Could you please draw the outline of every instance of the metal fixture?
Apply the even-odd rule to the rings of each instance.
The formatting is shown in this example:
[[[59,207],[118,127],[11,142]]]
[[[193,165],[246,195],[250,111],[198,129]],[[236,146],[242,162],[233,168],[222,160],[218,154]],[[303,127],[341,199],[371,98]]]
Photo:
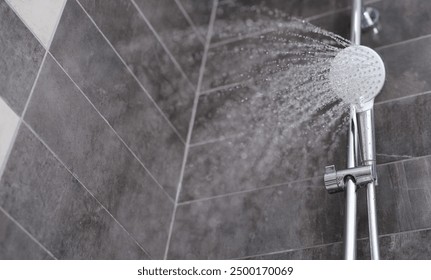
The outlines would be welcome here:
[[[371,8],[362,9],[362,0],[353,0],[351,39],[353,46],[347,48],[339,53],[331,66],[330,81],[336,93],[342,98],[348,95],[351,106],[348,142],[347,169],[337,171],[334,166],[326,166],[324,175],[325,187],[329,193],[345,192],[346,200],[344,243],[345,243],[345,259],[351,260],[356,259],[357,213],[357,191],[359,187],[367,187],[367,196],[371,259],[379,260],[379,252],[377,218],[376,212],[375,189],[377,182],[374,131],[374,116],[373,111],[374,99],[383,86],[385,74],[384,65],[377,53],[366,47],[360,46],[361,32],[361,22],[363,27],[369,28],[374,27],[378,21],[379,15],[377,11]],[[360,72],[362,62],[362,66],[373,64],[372,69]],[[346,64],[353,68],[350,76],[348,71],[344,71]],[[350,59],[352,54],[358,54],[361,59]]]
[[[380,18],[380,14],[378,10],[374,8],[370,7],[365,7],[363,10],[362,14],[361,27],[363,31],[373,30],[373,33],[376,34],[379,32],[378,27],[379,20]]]
[[[328,192],[331,193],[341,192],[344,191],[348,181],[353,181],[357,187],[363,186],[371,182],[373,182],[374,178],[373,173],[372,166],[359,166],[337,171],[336,170],[334,165],[325,167],[325,173],[324,177],[325,187]]]

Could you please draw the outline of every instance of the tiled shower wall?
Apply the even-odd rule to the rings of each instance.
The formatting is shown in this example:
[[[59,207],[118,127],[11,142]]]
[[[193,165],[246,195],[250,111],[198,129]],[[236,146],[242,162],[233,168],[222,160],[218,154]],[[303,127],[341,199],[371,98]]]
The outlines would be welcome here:
[[[0,120],[0,160],[0,258],[62,259],[193,258],[321,259],[342,258],[343,196],[325,194],[321,174],[325,165],[344,162],[345,146],[341,136],[328,135],[318,150],[289,151],[284,143],[264,135],[249,137],[254,121],[250,116],[265,103],[245,104],[240,100],[257,94],[250,88],[237,89],[232,75],[220,75],[242,61],[240,57],[220,57],[221,50],[234,48],[250,37],[262,35],[251,29],[243,34],[226,34],[226,21],[237,24],[260,19],[252,14],[242,14],[238,6],[256,4],[278,9],[348,37],[350,12],[348,0],[266,1],[214,0],[67,0],[60,21],[53,19],[45,25],[31,19],[18,1],[0,1],[0,110],[5,117]],[[376,101],[376,136],[379,168],[378,206],[382,258],[431,258],[430,178],[431,167],[429,142],[431,131],[427,116],[431,109],[429,74],[431,70],[428,47],[431,31],[430,4],[420,0],[369,0],[381,13],[381,30],[378,36],[364,35],[363,43],[377,49],[385,61],[388,76],[385,88]],[[364,193],[360,193],[359,207],[359,258],[368,258],[367,225]]]
[[[0,0],[0,108],[2,118],[0,122],[1,141],[0,222],[0,259],[28,258],[69,259],[131,259],[164,258],[169,238],[178,186],[180,182],[189,128],[212,6],[212,1],[200,6],[200,14],[188,15],[194,6],[187,0],[150,1],[146,0],[101,1],[97,0],[35,1],[30,4],[12,0],[8,1]]]
[[[291,15],[307,19],[313,23],[348,38],[350,27],[350,0],[319,1],[236,1],[219,2],[194,123],[190,146],[169,249],[168,258],[187,258],[328,259],[342,259],[343,212],[344,208],[343,194],[327,195],[324,189],[322,175],[324,166],[335,163],[339,168],[343,167],[346,148],[343,135],[328,135],[318,148],[310,149],[305,143],[315,140],[291,135],[292,142],[297,138],[304,143],[302,151],[292,151],[272,133],[255,134],[256,122],[275,127],[270,113],[265,112],[269,102],[263,98],[257,103],[259,93],[251,87],[236,85],[240,78],[233,69],[249,59],[234,51],[255,38],[270,33],[272,30],[254,30],[251,23],[262,18],[252,13],[243,13],[242,7],[252,5],[281,10]],[[431,63],[429,49],[431,29],[431,2],[418,0],[363,1],[379,10],[381,15],[379,34],[364,33],[362,43],[377,49],[386,64],[387,78],[384,90],[377,98],[375,107],[379,184],[377,191],[378,217],[382,259],[431,259],[431,184],[430,142],[431,136],[429,114],[431,110],[430,79]],[[359,191],[358,258],[369,259],[367,218],[365,191]],[[244,25],[243,34],[228,33],[229,24]],[[258,120],[255,116],[262,116],[270,121]]]

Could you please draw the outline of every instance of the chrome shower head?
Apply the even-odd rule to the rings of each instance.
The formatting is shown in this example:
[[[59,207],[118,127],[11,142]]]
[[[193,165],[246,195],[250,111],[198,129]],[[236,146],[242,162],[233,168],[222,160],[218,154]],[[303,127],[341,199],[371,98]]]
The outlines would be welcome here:
[[[364,111],[372,108],[374,99],[382,89],[385,79],[385,68],[382,60],[376,52],[370,48],[359,45],[354,45],[344,49],[338,53],[332,61],[329,76],[329,82],[332,89],[338,96],[347,103],[356,105],[358,111]]]

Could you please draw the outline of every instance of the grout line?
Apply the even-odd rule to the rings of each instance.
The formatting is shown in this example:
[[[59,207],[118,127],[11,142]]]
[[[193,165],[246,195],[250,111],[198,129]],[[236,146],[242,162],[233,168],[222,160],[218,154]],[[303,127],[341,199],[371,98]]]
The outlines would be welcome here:
[[[288,249],[285,250],[275,251],[267,253],[258,254],[245,256],[241,257],[234,258],[231,260],[242,260],[244,259],[258,257],[263,256],[267,256],[285,253],[292,252],[300,251],[310,249],[320,248],[343,243],[343,241],[339,241],[337,242],[327,243],[318,245],[305,247]],[[359,240],[361,239],[356,239]]]
[[[68,0],[65,0],[59,14],[59,16],[55,25],[55,29],[54,27],[53,32],[51,35],[51,37],[48,43],[48,45],[46,49],[49,50],[54,38],[56,32],[63,14],[67,1]]]
[[[181,202],[178,203],[179,206],[191,204],[220,198],[232,196],[239,195],[252,192],[260,191],[264,190],[278,187],[282,186],[291,187],[292,184],[295,184],[307,181],[322,178],[323,180],[323,174],[317,176],[305,178],[297,179],[299,180],[287,181],[283,182],[269,185],[261,187],[257,187],[250,189],[227,193],[213,196],[209,197],[200,198],[192,200]]]
[[[145,15],[140,8],[135,2],[134,0],[130,0],[147,25],[164,49],[172,61],[181,73],[192,87],[194,89],[196,89],[195,85],[193,84],[185,73],[182,68],[178,62],[164,43],[163,41],[157,32],[146,17]]]
[[[305,247],[290,249],[277,251],[266,253],[252,255],[235,258],[231,260],[244,259],[256,257],[274,255],[284,253],[300,251],[310,249],[325,247],[338,244],[342,244],[344,242],[342,241],[337,241],[339,242],[334,242],[322,244],[314,246]],[[396,236],[400,235],[413,233],[431,230],[431,227],[427,227],[429,228],[424,228],[412,230],[402,231],[391,233],[383,234],[379,235],[379,239],[386,237]],[[369,239],[369,237],[360,237],[362,238],[357,238],[357,241],[365,241]]]
[[[169,248],[172,236],[173,227],[176,215],[176,211],[178,206],[178,203],[183,181],[188,154],[190,146],[190,142],[192,134],[194,121],[196,114],[198,104],[199,96],[200,91],[202,84],[209,47],[211,40],[216,13],[218,2],[218,0],[213,0],[213,4],[210,19],[206,40],[205,46],[200,68],[198,82],[194,99],[192,114],[189,125],[189,131],[188,131],[186,144],[181,171],[179,179],[179,183],[177,189],[174,208],[171,219],[167,241],[165,250],[164,259],[167,260]]]
[[[178,206],[180,206],[207,201],[224,197],[239,195],[246,193],[264,190],[272,188],[279,187],[285,185],[289,185],[316,179],[323,178],[323,172],[322,175],[319,175],[306,178],[302,178],[297,180],[287,181],[280,183],[260,187],[228,193],[207,197],[200,198],[192,200],[182,202],[178,202]],[[401,160],[384,163],[377,164],[378,167],[383,166],[399,163],[402,163],[421,159],[431,157],[431,155],[425,155],[423,156],[419,156]]]
[[[77,175],[74,174],[66,165],[60,158],[47,144],[31,127],[31,126],[24,121],[23,122],[23,123],[32,133],[44,146],[54,157],[71,175],[84,189],[86,191],[92,196],[95,200],[111,217],[129,236],[138,246],[141,250],[151,258],[151,256],[140,244],[125,228],[110,212],[94,195],[80,180]]]
[[[200,94],[200,96],[208,95],[209,94],[219,91],[229,89],[233,87],[239,86],[246,85],[248,81],[246,80],[247,81],[240,82],[236,82],[219,86],[217,87],[212,88],[203,90]]]
[[[230,38],[224,40],[218,41],[212,44],[211,43],[210,49],[216,48],[221,46],[233,43],[246,39],[253,38],[257,36],[269,33],[277,30],[277,28],[270,28],[260,31],[258,31],[250,33],[236,37]]]
[[[309,22],[323,18],[331,15],[347,11],[352,8],[350,7],[345,7],[343,8],[337,9],[330,11],[329,11],[319,14],[311,16],[305,18],[306,21]]]
[[[400,45],[406,44],[420,40],[430,38],[431,36],[431,34],[427,34],[425,35],[424,35],[413,38],[406,40],[401,41],[390,44],[385,45],[374,48],[377,52],[378,51],[393,47]]]
[[[431,157],[431,154],[427,154],[429,155],[417,156],[415,156],[410,158],[398,160],[384,163],[378,164],[376,165],[379,166],[384,166],[392,164],[401,163],[417,160],[424,159],[430,157]]]
[[[174,0],[176,3],[178,7],[189,24],[193,29],[195,33],[196,33],[198,38],[201,42],[204,47],[205,41],[205,37],[204,39],[203,35],[198,29],[189,15],[180,1],[181,0]]]
[[[428,231],[431,230],[431,227],[426,227],[428,228],[423,228],[411,230],[395,232],[396,233],[390,233],[379,235],[379,239],[381,237],[390,237],[390,236],[406,234],[420,232],[424,231]],[[368,237],[362,239],[364,239],[364,240],[368,239]]]
[[[51,252],[43,245],[29,232],[15,219],[0,206],[0,212],[1,212],[9,219],[21,230],[33,241],[40,247],[51,257],[56,260],[59,260],[54,256],[55,255]]]
[[[224,141],[232,139],[235,139],[240,137],[246,135],[247,132],[240,132],[242,133],[234,134],[235,135],[221,136],[223,137],[208,140],[200,141],[201,142],[190,143],[189,147],[196,147],[209,144],[213,144]]]
[[[387,100],[380,101],[375,103],[376,106],[379,105],[388,103],[401,101],[406,99],[413,98],[429,94],[431,93],[431,91],[427,91],[423,92],[410,95],[400,97]]]
[[[131,75],[141,88],[160,113],[182,142],[184,144],[186,143],[181,135],[165,114],[158,105],[143,85],[130,68],[117,51],[108,39],[97,25],[96,23],[89,14],[84,8],[78,0],[76,0],[77,3],[81,8],[93,24],[98,31],[106,41],[123,64]]]
[[[376,156],[378,156],[392,158],[413,158],[413,156],[405,155],[389,154],[376,153]]]
[[[174,203],[174,202],[173,198],[169,195],[163,187],[156,179],[139,158],[127,144],[123,139],[116,131],[109,122],[101,113],[86,95],[81,89],[69,75],[66,71],[51,53],[49,53],[50,55],[74,85],[83,96],[109,127],[126,148],[133,156],[150,176],[153,179],[157,185],[159,187],[172,203]]]

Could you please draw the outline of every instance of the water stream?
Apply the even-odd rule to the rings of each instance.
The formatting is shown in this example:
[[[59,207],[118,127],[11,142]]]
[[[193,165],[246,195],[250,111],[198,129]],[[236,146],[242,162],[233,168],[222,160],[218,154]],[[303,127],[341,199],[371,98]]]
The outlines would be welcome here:
[[[352,45],[350,41],[303,20],[290,17],[277,10],[270,10],[254,6],[250,7],[236,6],[237,12],[228,16],[220,15],[214,26],[214,41],[209,51],[202,96],[199,101],[205,116],[198,116],[196,121],[198,129],[193,132],[198,138],[202,135],[212,139],[223,139],[233,146],[242,146],[238,160],[233,156],[229,160],[236,174],[257,172],[260,179],[259,182],[249,182],[260,186],[274,182],[283,182],[320,175],[324,166],[330,163],[342,164],[346,150],[345,140],[342,136],[346,134],[350,104],[356,96],[349,96],[350,90],[343,95],[335,93],[329,79],[331,63],[340,51]],[[338,83],[348,89],[354,89],[357,85],[346,84],[345,76],[341,75]],[[252,15],[248,20],[234,15]],[[351,62],[346,62],[346,71],[354,72],[349,66]],[[233,175],[225,174],[227,183]],[[355,54],[361,59],[366,59],[360,54]]]

